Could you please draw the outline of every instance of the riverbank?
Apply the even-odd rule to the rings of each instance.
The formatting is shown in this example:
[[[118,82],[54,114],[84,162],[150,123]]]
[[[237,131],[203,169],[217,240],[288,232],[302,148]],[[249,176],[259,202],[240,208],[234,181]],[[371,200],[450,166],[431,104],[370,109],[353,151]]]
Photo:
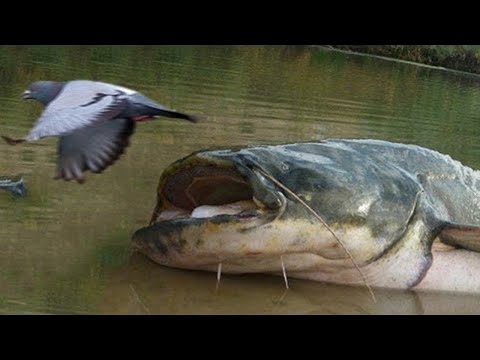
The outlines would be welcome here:
[[[480,74],[480,45],[327,45],[330,47],[341,50],[367,54],[386,57],[425,64],[427,65],[444,67],[450,69],[473,73]]]

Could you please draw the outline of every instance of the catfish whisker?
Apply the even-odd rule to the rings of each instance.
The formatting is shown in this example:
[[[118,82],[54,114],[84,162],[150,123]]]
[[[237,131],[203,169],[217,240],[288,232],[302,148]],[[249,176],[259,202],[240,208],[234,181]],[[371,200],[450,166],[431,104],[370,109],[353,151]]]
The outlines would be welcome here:
[[[354,266],[357,270],[361,276],[365,284],[371,295],[374,302],[376,303],[376,299],[372,289],[369,284],[364,274],[359,267],[351,253],[340,239],[318,213],[304,201],[300,197],[287,187],[274,177],[257,165],[253,166],[264,176],[271,180],[271,181],[289,194],[315,216],[326,228],[332,235],[341,246],[346,253],[349,257]]]
[[[218,265],[217,272],[217,281],[216,283],[215,294],[218,290],[221,278],[221,274],[222,264],[221,261]]]
[[[285,283],[286,289],[289,289],[289,285],[287,276],[286,271],[286,270],[283,260],[283,256],[280,256],[281,263],[283,275]]]
[[[135,290],[132,284],[129,284],[129,286],[134,296],[134,299],[140,304],[144,311],[148,314],[150,314],[150,312],[148,308],[141,299],[138,294]]]

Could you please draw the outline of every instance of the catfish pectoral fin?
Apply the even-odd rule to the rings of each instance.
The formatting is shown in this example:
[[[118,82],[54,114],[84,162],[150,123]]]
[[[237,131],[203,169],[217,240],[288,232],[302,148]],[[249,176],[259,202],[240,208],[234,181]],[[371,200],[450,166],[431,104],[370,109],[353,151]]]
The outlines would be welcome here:
[[[25,139],[14,139],[7,136],[1,135],[1,136],[5,141],[7,144],[12,145],[16,145],[20,143],[22,143],[26,141]]]
[[[444,228],[439,235],[441,241],[446,244],[478,252],[480,252],[480,226],[465,225],[463,224],[448,223]]]

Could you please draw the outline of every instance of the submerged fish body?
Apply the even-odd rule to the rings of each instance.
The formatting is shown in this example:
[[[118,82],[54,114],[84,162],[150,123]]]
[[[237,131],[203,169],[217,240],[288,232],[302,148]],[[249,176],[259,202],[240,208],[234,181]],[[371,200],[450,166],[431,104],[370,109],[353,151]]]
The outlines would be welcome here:
[[[2,179],[0,179],[0,189],[10,192],[13,196],[18,197],[22,197],[26,196],[27,191],[23,178],[18,179],[20,180]]]
[[[340,284],[363,285],[364,280],[342,245],[346,248],[360,268],[369,284],[378,287],[406,289],[421,288],[480,292],[480,280],[474,280],[479,263],[480,237],[480,174],[445,155],[421,147],[374,140],[331,140],[318,142],[255,147],[232,150],[200,151],[172,164],[162,174],[158,190],[158,200],[150,225],[137,231],[133,237],[134,247],[158,263],[168,266],[188,269],[216,271],[220,262],[224,273],[263,273],[282,274],[282,265],[290,276]],[[472,265],[471,274],[458,274],[463,280],[456,281],[454,272],[446,281],[439,276],[448,264],[445,254],[467,259],[458,268]],[[335,233],[335,237],[302,202],[318,214]],[[437,246],[437,239],[448,245]]]

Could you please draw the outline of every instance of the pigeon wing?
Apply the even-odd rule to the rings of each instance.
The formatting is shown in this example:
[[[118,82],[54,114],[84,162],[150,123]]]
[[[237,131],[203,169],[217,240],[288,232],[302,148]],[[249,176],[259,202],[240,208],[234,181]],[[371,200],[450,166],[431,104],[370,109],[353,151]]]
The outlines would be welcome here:
[[[99,173],[116,161],[124,151],[129,144],[129,138],[133,134],[135,127],[135,123],[132,119],[118,118],[111,120],[105,120],[80,129],[74,132],[60,137],[58,145],[58,158],[56,179],[62,178],[66,180],[70,180],[74,179],[79,182],[83,182],[84,178],[83,172],[89,170],[95,173]]]
[[[49,136],[61,136],[97,122],[114,118],[122,112],[126,107],[128,102],[126,93],[120,88],[96,82],[84,81],[73,81],[65,86],[61,92],[45,109],[26,138],[29,142]]]

